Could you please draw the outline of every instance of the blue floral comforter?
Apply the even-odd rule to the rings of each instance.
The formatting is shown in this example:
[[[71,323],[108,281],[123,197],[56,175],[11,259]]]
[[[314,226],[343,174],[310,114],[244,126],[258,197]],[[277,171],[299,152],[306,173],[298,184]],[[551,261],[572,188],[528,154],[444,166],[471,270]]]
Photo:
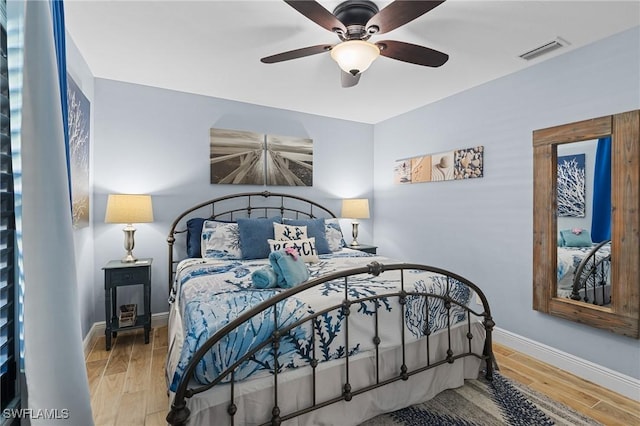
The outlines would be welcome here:
[[[267,259],[244,261],[224,261],[213,259],[187,259],[179,264],[171,296],[169,350],[167,362],[167,373],[171,391],[175,391],[192,357],[202,344],[236,317],[284,289],[257,289],[252,286],[251,272],[269,263]],[[276,357],[270,344],[238,367],[234,376],[235,381],[277,370],[309,365],[314,358],[323,361],[340,358],[348,352],[354,354],[372,348],[373,317],[375,310],[374,302],[363,302],[352,305],[349,325],[350,347],[346,349],[342,320],[344,316],[339,310],[324,314],[311,324],[297,327],[282,337]],[[195,380],[201,384],[209,383],[248,351],[268,339],[274,331],[276,320],[279,329],[295,322],[301,318],[329,306],[339,304],[344,298],[344,279],[325,283],[300,293],[277,304],[275,315],[272,308],[227,335],[207,353],[196,368]],[[431,299],[426,309],[424,298],[409,297],[405,306],[406,330],[405,336],[408,340],[422,338],[427,327],[431,333],[447,326],[447,312],[440,300]],[[392,260],[347,249],[327,255],[320,255],[320,262],[309,265],[311,279],[335,271],[364,266],[375,260],[383,264],[398,263]],[[349,278],[349,298],[353,299],[398,291],[400,287],[400,275],[398,271],[388,271],[376,277],[365,274]],[[380,330],[381,348],[399,345],[400,337],[397,328],[401,312],[397,298],[381,299],[378,307]],[[430,291],[440,295],[446,292],[446,277],[421,271],[405,273],[405,291]],[[471,298],[471,289],[454,281],[451,293],[454,300],[466,305]],[[465,311],[454,306],[451,317],[452,324],[465,319]],[[311,347],[311,334],[315,334],[315,346]]]
[[[557,270],[557,289],[559,297],[569,297],[573,288],[573,284],[574,276],[581,262],[593,249],[595,245],[587,247],[558,247],[557,258],[558,265]],[[608,244],[602,246],[596,253],[596,260],[603,259],[611,254],[611,246]]]

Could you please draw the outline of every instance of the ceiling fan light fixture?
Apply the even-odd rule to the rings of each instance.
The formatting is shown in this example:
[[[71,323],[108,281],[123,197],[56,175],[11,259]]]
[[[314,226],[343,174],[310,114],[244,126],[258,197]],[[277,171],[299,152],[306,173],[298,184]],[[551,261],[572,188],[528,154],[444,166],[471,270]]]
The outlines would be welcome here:
[[[332,48],[330,52],[331,56],[338,64],[342,70],[353,75],[364,72],[380,54],[380,49],[373,43],[361,40],[349,40],[338,44]]]

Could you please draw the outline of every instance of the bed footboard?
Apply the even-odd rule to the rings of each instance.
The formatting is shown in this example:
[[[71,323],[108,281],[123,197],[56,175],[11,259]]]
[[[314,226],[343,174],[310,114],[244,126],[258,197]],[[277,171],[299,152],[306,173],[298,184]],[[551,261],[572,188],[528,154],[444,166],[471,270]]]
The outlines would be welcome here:
[[[273,367],[269,372],[273,382],[272,407],[265,424],[278,425],[285,421],[340,401],[351,401],[354,396],[400,381],[406,381],[412,376],[445,364],[452,364],[465,357],[475,357],[485,363],[485,377],[490,380],[497,365],[492,351],[492,332],[494,324],[487,299],[481,290],[470,281],[454,273],[438,268],[416,264],[384,264],[372,262],[366,266],[345,270],[310,280],[298,286],[282,292],[242,314],[218,331],[197,350],[187,367],[175,393],[170,412],[165,419],[173,426],[186,425],[191,415],[186,400],[221,383],[227,383],[230,393],[227,406],[228,423],[233,425],[238,408],[234,402],[234,389],[238,382],[234,376],[239,367],[261,350],[270,348],[274,358],[270,363]],[[328,312],[338,312],[341,319],[340,325],[343,329],[345,350],[339,361],[343,370],[340,392],[328,398],[316,399],[316,371],[319,363],[315,351],[315,333],[311,333],[309,347],[313,349],[308,367],[313,390],[312,402],[307,406],[285,413],[278,402],[278,386],[282,376],[288,373],[279,365],[278,350],[284,338],[299,327],[308,326],[312,329],[320,316]],[[349,340],[350,317],[356,312],[362,302],[371,303],[376,307],[372,317],[373,325],[371,340],[374,346],[371,350],[374,366],[378,370],[381,338],[378,334],[378,307],[383,305],[390,299],[396,299],[401,309],[398,324],[400,361],[392,377],[381,377],[377,371],[373,383],[358,387],[350,377],[351,354],[349,350],[356,343]],[[269,337],[255,345],[207,384],[195,385],[193,380],[198,365],[206,354],[227,335],[266,311],[274,313],[274,330]],[[341,282],[344,287],[344,298],[341,303],[327,308],[320,312],[311,312],[305,317],[286,325],[278,324],[277,306],[282,301],[308,289],[335,280]],[[405,357],[406,347],[410,344],[405,337],[408,319],[405,310],[405,305],[417,300],[425,301],[421,306],[427,319],[417,343],[426,345],[427,356],[417,366],[415,361],[408,362]],[[349,290],[350,281],[355,275],[368,274],[376,276],[389,271],[397,271],[400,281],[399,291],[365,297],[353,297]],[[448,334],[448,346],[441,357],[431,358],[429,348],[432,333],[428,310],[437,302],[446,312],[446,322],[438,332]],[[424,271],[441,276],[446,285],[446,292],[438,294],[433,292],[406,290],[405,283],[406,276],[417,271]],[[472,332],[472,322],[481,322],[485,332],[482,353],[473,352],[471,343],[475,336]],[[468,303],[463,303],[454,294],[452,288],[464,286],[476,294],[482,306],[474,304],[473,293],[469,293]],[[452,344],[452,330],[454,326],[465,327],[466,336],[461,346]],[[459,320],[457,326],[452,319],[454,310]]]
[[[582,260],[576,270],[574,280],[571,297],[572,299],[603,306],[611,303],[610,284],[611,262],[611,253],[610,248],[611,240],[605,240],[594,247]],[[608,247],[608,251],[603,249]]]

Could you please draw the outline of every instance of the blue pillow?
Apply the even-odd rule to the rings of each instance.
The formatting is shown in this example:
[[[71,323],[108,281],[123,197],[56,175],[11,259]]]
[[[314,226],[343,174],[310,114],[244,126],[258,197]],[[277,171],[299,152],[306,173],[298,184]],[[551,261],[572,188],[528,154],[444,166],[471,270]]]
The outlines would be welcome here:
[[[224,223],[235,223],[232,221],[216,219],[215,220],[207,218],[192,218],[187,221],[187,239],[186,243],[187,249],[187,256],[190,258],[201,258],[201,246],[203,225],[205,221],[210,221]]]
[[[269,239],[274,239],[274,230],[273,223],[282,223],[280,217],[274,217],[272,218],[241,218],[236,221],[239,227],[240,245],[243,259],[265,259],[269,257],[270,252]]]
[[[325,236],[327,240],[330,250],[334,252],[340,250],[344,247],[346,247],[346,243],[343,236],[341,227],[338,219],[336,218],[325,219]]]
[[[206,219],[202,218],[192,218],[187,221],[187,239],[186,243],[187,249],[187,256],[190,258],[201,258],[201,237],[203,224]]]
[[[307,226],[307,238],[315,237],[315,246],[318,254],[327,254],[331,253],[330,247],[326,237],[325,218],[309,219],[292,219],[284,218],[283,223],[288,225]]]
[[[567,229],[561,231],[561,235],[564,241],[564,246],[569,247],[589,247],[593,245],[589,232],[584,229],[573,228],[575,229]]]

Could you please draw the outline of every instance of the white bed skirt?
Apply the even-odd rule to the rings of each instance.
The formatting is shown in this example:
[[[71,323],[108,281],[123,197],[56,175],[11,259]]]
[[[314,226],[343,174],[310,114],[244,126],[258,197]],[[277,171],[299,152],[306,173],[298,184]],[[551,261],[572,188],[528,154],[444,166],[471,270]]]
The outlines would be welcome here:
[[[470,356],[457,360],[452,364],[445,364],[410,377],[407,381],[398,381],[356,396],[350,401],[341,401],[282,423],[286,426],[321,425],[357,425],[370,418],[428,400],[444,390],[462,386],[465,379],[475,379],[484,365],[478,357]],[[270,376],[236,383],[234,399],[237,409],[235,425],[255,425],[269,422],[274,404],[272,393],[274,377]],[[188,407],[191,413],[188,425],[231,425],[231,420],[227,413],[230,395],[230,384],[216,386],[187,400]],[[282,415],[309,406],[312,400],[313,390],[310,368],[301,368],[278,375],[278,406]],[[340,394],[346,378],[345,360],[335,360],[319,364],[316,370],[316,402],[319,403]],[[376,381],[375,352],[366,352],[350,358],[349,379],[353,392]],[[381,352],[380,361],[380,381],[397,376],[402,362],[402,352],[399,347]],[[416,366],[426,364],[426,344],[424,340],[406,345],[406,361],[409,371]],[[448,339],[447,330],[442,330],[430,336],[430,362],[436,362],[445,358]],[[467,336],[468,326],[466,321],[451,328],[451,341],[454,355],[469,351]],[[470,327],[473,334],[471,349],[475,354],[482,354],[485,332],[481,323],[473,322]],[[173,401],[173,392],[170,396]]]

